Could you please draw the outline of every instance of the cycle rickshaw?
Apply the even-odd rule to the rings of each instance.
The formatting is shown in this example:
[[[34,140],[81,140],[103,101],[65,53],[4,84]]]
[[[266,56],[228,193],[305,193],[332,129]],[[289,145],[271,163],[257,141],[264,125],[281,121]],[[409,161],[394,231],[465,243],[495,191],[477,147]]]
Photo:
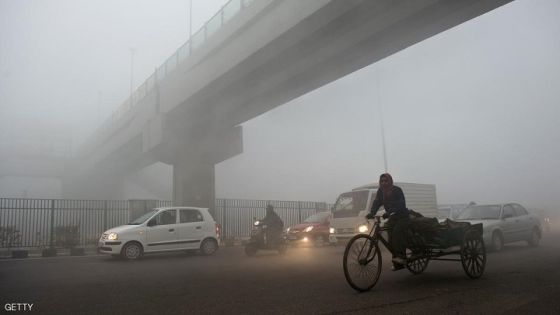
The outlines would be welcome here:
[[[436,219],[437,228],[425,233],[420,229],[410,228],[407,234],[407,244],[406,255],[407,261],[406,268],[414,275],[421,274],[426,268],[430,260],[460,261],[467,276],[473,279],[481,277],[484,271],[486,263],[486,253],[482,235],[482,224],[473,224],[462,222],[447,221],[443,224],[438,224]],[[379,243],[380,242],[392,253],[391,247],[387,240],[382,233],[390,228],[380,226],[380,217],[376,216],[369,234],[359,234],[350,239],[346,247],[343,258],[343,268],[346,279],[351,287],[361,292],[370,290],[377,282],[380,277],[382,266],[382,258]],[[441,258],[450,255],[459,256],[454,258]]]

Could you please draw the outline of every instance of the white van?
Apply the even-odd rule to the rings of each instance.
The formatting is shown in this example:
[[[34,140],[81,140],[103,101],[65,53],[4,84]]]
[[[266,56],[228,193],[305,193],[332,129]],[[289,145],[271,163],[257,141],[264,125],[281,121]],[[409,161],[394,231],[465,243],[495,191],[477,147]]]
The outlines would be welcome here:
[[[218,248],[219,232],[219,225],[214,221],[207,208],[185,207],[169,207],[154,209],[128,224],[112,228],[104,232],[98,242],[98,252],[128,259],[137,259],[147,253],[198,249],[203,255],[212,255]]]
[[[370,210],[377,191],[379,187],[376,183],[362,186],[355,188],[350,191],[340,194],[332,208],[333,216],[331,220],[331,226],[329,238],[329,242],[345,241],[359,233],[367,233],[369,228],[368,223],[365,217]],[[405,197],[407,208],[420,213],[427,217],[437,217],[437,210],[436,189],[434,184],[402,183],[402,182],[393,184],[402,188]]]

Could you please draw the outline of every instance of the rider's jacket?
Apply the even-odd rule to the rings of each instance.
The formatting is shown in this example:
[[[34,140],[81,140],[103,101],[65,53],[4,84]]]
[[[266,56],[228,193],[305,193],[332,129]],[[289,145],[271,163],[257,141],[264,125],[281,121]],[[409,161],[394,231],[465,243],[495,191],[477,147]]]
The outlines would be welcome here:
[[[404,194],[401,188],[397,186],[392,185],[389,189],[391,190],[385,193],[380,187],[377,191],[376,196],[371,208],[371,213],[375,215],[381,206],[384,206],[386,212],[390,214],[394,214],[399,217],[405,217],[409,215],[409,210],[407,209]]]
[[[284,229],[283,228],[283,222],[279,216],[274,212],[270,212],[261,220],[260,220],[262,224],[266,224],[269,228],[280,230]]]

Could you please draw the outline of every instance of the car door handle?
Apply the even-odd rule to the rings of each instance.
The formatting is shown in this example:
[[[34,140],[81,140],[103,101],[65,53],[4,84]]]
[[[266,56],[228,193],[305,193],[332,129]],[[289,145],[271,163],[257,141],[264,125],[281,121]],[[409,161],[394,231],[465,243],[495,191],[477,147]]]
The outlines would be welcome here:
[[[170,232],[174,232],[176,230],[172,229],[167,230]]]
[[[201,226],[197,226],[196,229],[201,229]]]

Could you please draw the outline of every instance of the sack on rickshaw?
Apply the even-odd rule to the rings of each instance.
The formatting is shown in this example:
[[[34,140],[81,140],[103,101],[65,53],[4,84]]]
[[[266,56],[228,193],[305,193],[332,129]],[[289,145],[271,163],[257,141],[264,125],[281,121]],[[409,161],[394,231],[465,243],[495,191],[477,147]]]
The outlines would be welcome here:
[[[444,245],[448,247],[453,246],[462,245],[465,234],[469,229],[475,227],[468,222],[461,222],[455,221],[448,219],[440,223],[440,236],[444,241]]]
[[[463,241],[465,233],[474,226],[467,222],[458,222],[447,219],[441,223],[435,218],[429,218],[421,216],[415,216],[410,218],[410,223],[409,227],[410,231],[418,235],[421,235],[425,242],[426,243],[434,247],[446,248],[453,246],[461,245]]]

